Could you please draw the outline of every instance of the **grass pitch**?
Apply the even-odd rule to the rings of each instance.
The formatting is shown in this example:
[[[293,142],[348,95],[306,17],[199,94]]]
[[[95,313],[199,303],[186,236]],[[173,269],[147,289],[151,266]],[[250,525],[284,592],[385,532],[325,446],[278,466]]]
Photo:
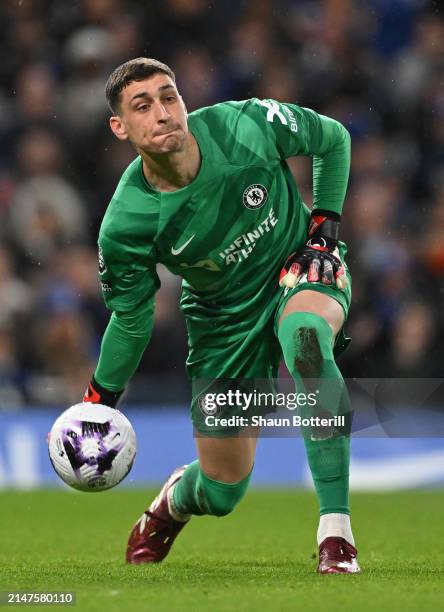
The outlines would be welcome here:
[[[99,494],[86,494],[64,491],[0,492],[0,590],[51,591],[74,590],[78,600],[73,610],[160,611],[235,611],[338,610],[427,611],[441,609],[444,595],[444,491],[428,491],[384,494],[353,494],[352,499],[353,522],[363,574],[352,576],[320,576],[316,574],[316,550],[317,507],[314,493],[293,490],[251,491],[233,514],[224,518],[196,517],[182,532],[166,561],[157,566],[125,566],[124,553],[129,530],[156,491],[119,489]]]

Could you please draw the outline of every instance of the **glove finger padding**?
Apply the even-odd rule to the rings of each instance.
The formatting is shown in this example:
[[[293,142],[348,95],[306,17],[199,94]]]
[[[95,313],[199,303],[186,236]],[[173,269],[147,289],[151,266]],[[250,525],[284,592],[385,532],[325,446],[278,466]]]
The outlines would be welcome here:
[[[338,267],[334,271],[334,275],[336,283],[337,288],[344,290],[348,283],[347,277],[346,275],[344,266],[342,261],[340,255],[338,248],[336,248],[331,255],[336,259],[338,263]]]
[[[307,278],[308,282],[319,282],[320,278],[321,261],[319,258],[315,257],[308,263],[308,269]]]
[[[344,267],[341,265],[335,274],[336,284],[336,285],[339,289],[344,290],[346,287],[348,283],[347,277],[346,276]]]
[[[298,262],[294,262],[289,265],[288,270],[285,264],[280,273],[279,286],[282,287],[293,288],[299,281],[302,275],[303,271],[303,266]],[[290,256],[286,263],[290,260],[292,256]]]
[[[304,246],[301,250],[294,253],[289,256],[282,269],[280,274],[279,283],[280,287],[294,288],[300,281],[304,273],[307,272],[307,282],[321,282],[326,285],[331,286],[336,284],[337,288],[343,290],[347,285],[347,279],[344,267],[337,248],[332,252],[330,252],[310,246]]]
[[[329,260],[324,260],[323,265],[323,270],[321,279],[322,283],[326,284],[327,285],[332,285],[333,283],[334,278],[333,269],[333,265],[331,261]]]

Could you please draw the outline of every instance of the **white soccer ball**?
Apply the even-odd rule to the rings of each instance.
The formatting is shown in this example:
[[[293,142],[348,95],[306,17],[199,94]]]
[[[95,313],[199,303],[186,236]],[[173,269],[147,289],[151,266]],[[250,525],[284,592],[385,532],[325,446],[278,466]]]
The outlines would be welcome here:
[[[136,438],[134,430],[128,419],[120,411],[103,405],[86,402],[74,405],[62,413],[55,422],[49,434],[49,456],[54,469],[63,481],[74,488],[83,491],[98,492],[114,487],[124,479],[131,469],[136,455]]]

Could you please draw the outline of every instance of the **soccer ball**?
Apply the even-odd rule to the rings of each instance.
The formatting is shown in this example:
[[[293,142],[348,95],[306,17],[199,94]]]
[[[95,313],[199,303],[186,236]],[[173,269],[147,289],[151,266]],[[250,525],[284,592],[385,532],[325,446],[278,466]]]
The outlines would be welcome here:
[[[136,455],[136,438],[134,430],[128,419],[118,410],[103,405],[86,402],[71,406],[57,418],[49,434],[49,456],[54,469],[63,481],[74,488],[83,491],[98,492],[114,487],[124,479],[131,469]]]

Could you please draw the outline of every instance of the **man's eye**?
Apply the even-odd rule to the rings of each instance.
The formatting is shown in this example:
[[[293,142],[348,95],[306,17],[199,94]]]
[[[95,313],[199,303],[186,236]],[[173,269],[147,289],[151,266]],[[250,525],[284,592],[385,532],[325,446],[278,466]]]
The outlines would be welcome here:
[[[174,96],[169,96],[165,99],[170,102],[175,100],[177,98]]]
[[[147,104],[143,104],[143,105],[138,106],[136,110],[139,111],[144,111],[148,109],[148,105]]]

